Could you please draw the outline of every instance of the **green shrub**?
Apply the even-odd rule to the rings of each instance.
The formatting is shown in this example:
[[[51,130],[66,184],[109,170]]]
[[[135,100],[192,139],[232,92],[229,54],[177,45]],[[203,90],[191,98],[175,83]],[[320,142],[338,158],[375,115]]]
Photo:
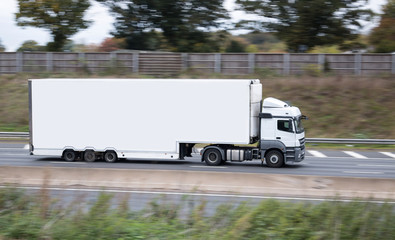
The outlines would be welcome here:
[[[188,216],[180,216],[180,207],[185,203],[194,203],[185,199],[182,204],[173,204],[159,199],[149,204],[145,210],[138,212],[133,212],[121,205],[117,206],[112,195],[102,193],[93,204],[88,204],[82,198],[68,206],[62,206],[52,199],[47,207],[40,196],[31,195],[16,189],[0,189],[0,239],[124,239],[219,239],[282,239],[293,240],[348,239],[373,240],[380,239],[394,239],[395,233],[395,209],[393,204],[381,204],[358,201],[345,202],[335,201],[310,204],[271,200],[266,200],[255,206],[247,203],[235,204],[226,204],[219,206],[214,214],[207,214],[205,200],[191,208]],[[42,216],[42,209],[47,209],[47,215]]]

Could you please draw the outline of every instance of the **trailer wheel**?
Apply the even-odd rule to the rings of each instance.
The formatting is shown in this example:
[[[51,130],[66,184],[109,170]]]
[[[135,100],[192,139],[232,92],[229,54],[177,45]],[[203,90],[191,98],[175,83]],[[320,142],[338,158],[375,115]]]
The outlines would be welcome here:
[[[65,150],[63,154],[63,159],[68,162],[72,162],[75,161],[76,157],[76,153],[72,150]]]
[[[104,155],[104,160],[109,163],[112,163],[118,160],[118,158],[116,152],[112,151],[106,151]]]
[[[208,149],[204,154],[204,160],[207,165],[212,166],[217,166],[221,164],[222,160],[222,158],[220,152],[216,149]]]
[[[270,150],[265,156],[266,163],[268,167],[277,168],[279,168],[283,166],[284,164],[284,158],[282,153],[277,150]]]
[[[84,153],[84,160],[88,162],[94,162],[96,160],[96,156],[94,151],[92,150],[86,150]]]

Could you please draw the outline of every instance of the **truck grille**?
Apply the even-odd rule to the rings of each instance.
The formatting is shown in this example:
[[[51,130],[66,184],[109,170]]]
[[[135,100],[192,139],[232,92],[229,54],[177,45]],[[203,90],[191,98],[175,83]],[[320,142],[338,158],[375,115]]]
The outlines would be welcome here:
[[[303,138],[299,139],[299,141],[301,146],[304,145],[305,145],[305,138]]]

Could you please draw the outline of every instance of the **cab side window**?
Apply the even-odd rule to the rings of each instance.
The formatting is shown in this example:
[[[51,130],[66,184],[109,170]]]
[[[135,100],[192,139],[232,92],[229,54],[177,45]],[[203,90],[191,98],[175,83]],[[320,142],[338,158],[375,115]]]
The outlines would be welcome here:
[[[292,124],[293,123],[288,120],[278,120],[277,125],[278,130],[290,132],[293,132]]]

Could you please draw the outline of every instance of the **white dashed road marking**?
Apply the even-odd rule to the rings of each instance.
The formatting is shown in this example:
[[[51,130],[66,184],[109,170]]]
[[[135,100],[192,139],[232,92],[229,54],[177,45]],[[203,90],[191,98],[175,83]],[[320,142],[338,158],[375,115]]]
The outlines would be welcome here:
[[[318,151],[312,150],[308,150],[309,153],[316,157],[321,158],[325,158],[328,157],[324,154]]]
[[[355,158],[367,159],[368,158],[358,153],[351,151],[342,151],[345,153],[348,155],[349,155]]]
[[[380,153],[390,157],[393,158],[395,158],[395,154],[388,152],[380,152]]]
[[[356,166],[367,167],[378,167],[391,168],[395,168],[395,165],[382,165],[366,164],[359,164]]]

